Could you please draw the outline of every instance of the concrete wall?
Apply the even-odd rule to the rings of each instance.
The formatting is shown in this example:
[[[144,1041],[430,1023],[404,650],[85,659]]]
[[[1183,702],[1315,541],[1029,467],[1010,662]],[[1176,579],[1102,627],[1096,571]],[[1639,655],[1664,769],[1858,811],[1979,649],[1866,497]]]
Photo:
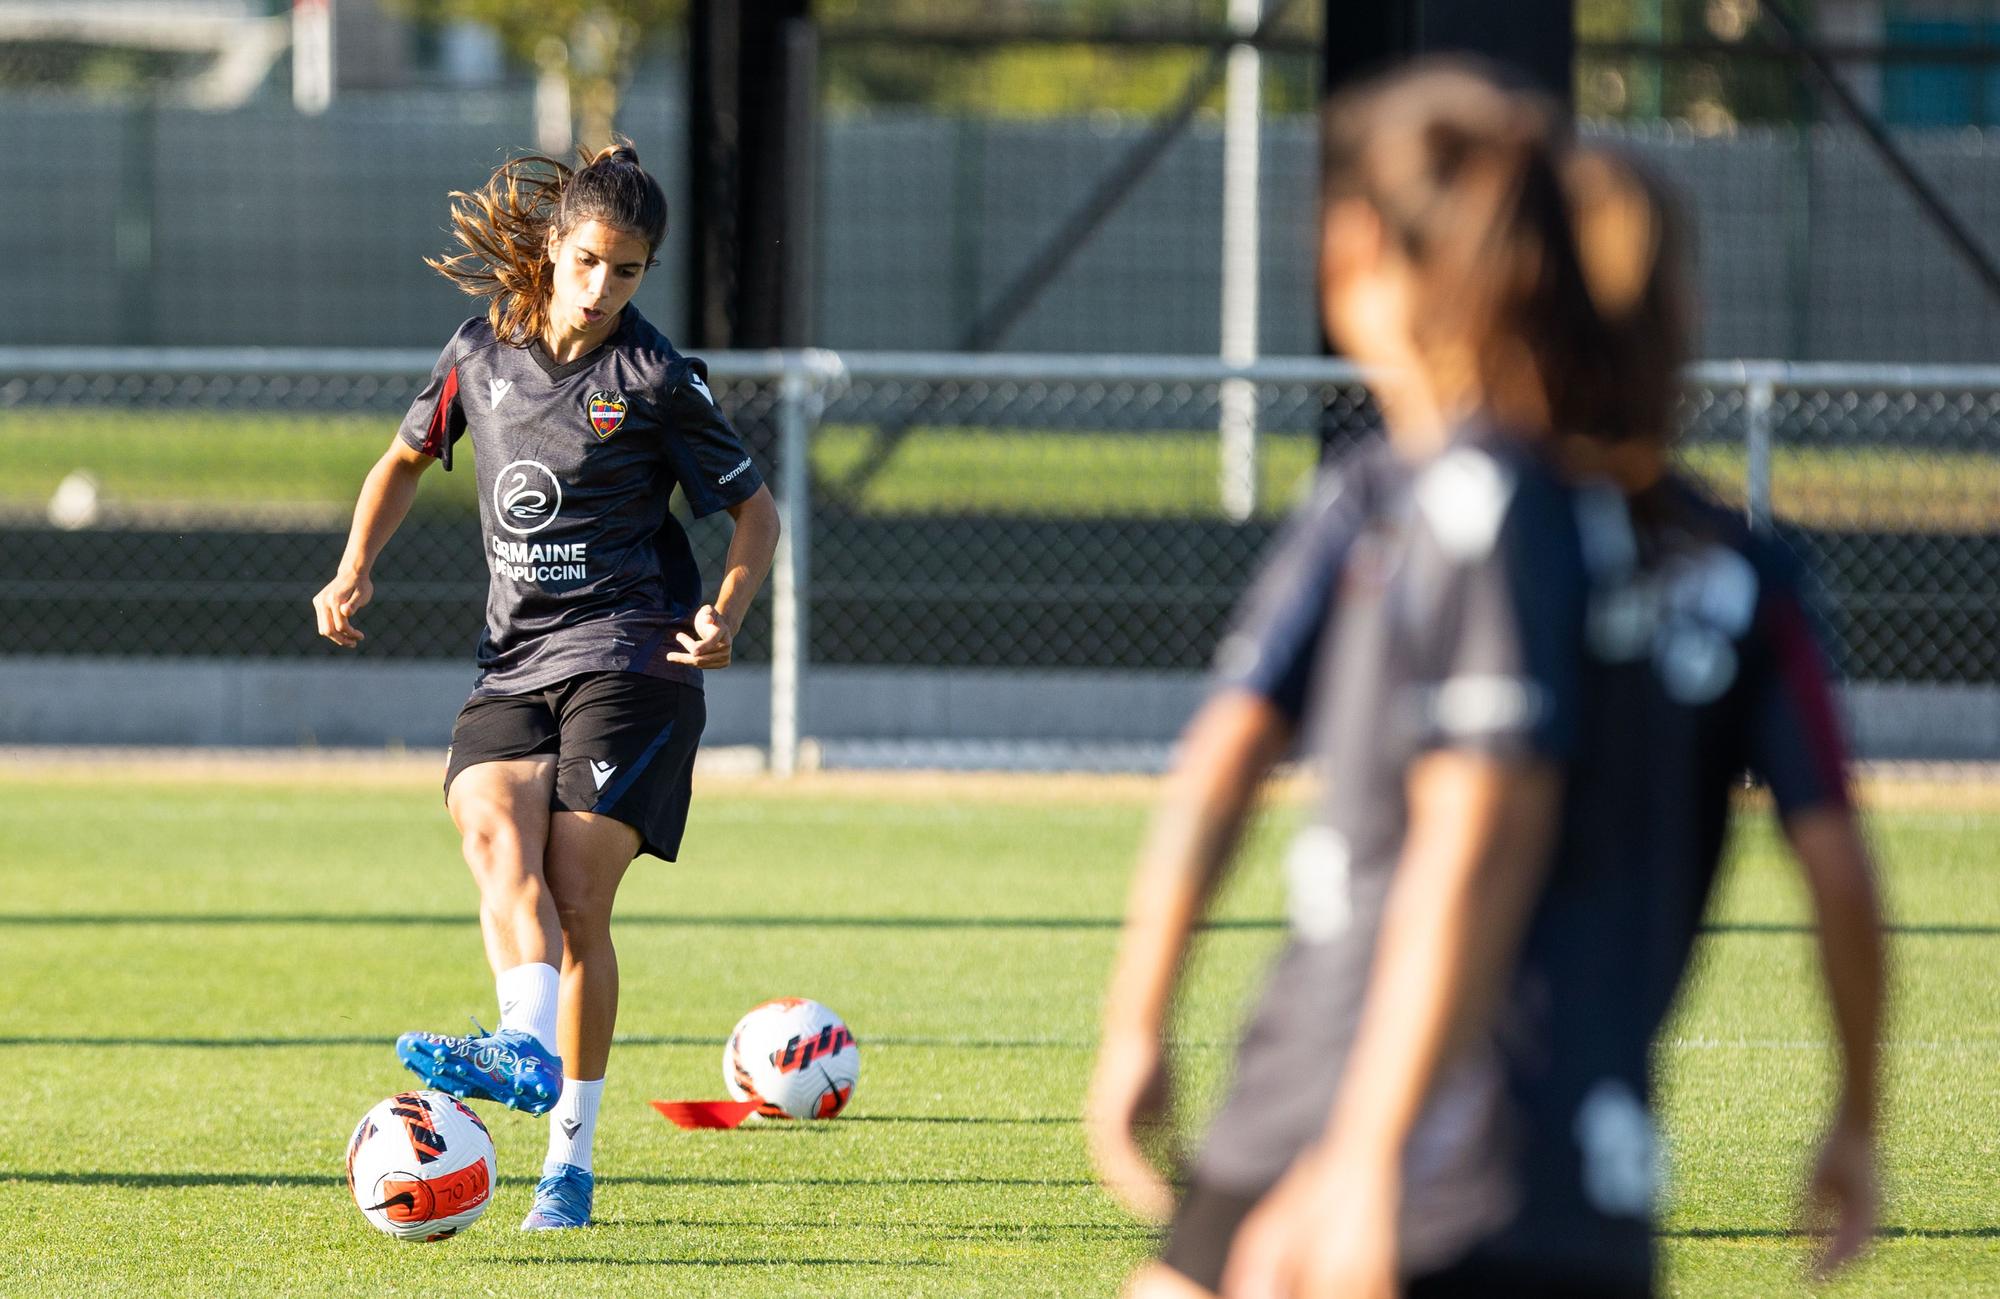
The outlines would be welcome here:
[[[246,660],[36,659],[0,659],[0,744],[442,747],[472,679],[463,664],[328,664]],[[1155,768],[1202,696],[1202,677],[1192,673],[1012,671],[826,668],[811,672],[801,732],[816,739],[828,765],[882,765]],[[1860,685],[1843,691],[1856,751],[1865,758],[1939,761],[2000,759],[2000,687]],[[710,675],[708,745],[761,745],[768,739],[768,671],[741,667]]]

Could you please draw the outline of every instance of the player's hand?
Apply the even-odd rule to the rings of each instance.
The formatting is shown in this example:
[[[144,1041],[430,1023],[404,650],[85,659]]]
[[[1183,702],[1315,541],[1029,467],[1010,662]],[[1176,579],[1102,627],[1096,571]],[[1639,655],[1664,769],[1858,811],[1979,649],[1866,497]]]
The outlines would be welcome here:
[[[1400,1171],[1393,1165],[1340,1159],[1320,1151],[1308,1151],[1245,1220],[1235,1238],[1221,1283],[1223,1299],[1395,1299],[1399,1292],[1395,1230],[1401,1194]]]
[[[667,661],[705,669],[726,668],[731,662],[733,634],[713,605],[704,605],[696,613],[694,619],[694,634],[676,633],[676,638],[683,647],[682,652],[668,654]]]
[[[1169,1087],[1162,1046],[1156,1035],[1137,1034],[1105,1038],[1086,1099],[1085,1128],[1090,1153],[1099,1179],[1110,1194],[1130,1212],[1148,1221],[1165,1222],[1173,1208],[1173,1195],[1163,1175],[1145,1153],[1149,1133],[1156,1133],[1168,1109]]]
[[[1878,1222],[1879,1198],[1875,1145],[1871,1131],[1861,1127],[1838,1123],[1825,1138],[1807,1188],[1806,1218],[1808,1227],[1831,1232],[1812,1265],[1815,1279],[1824,1280],[1866,1249]]]
[[[318,634],[345,648],[354,648],[365,638],[365,634],[352,621],[353,615],[368,604],[372,597],[372,582],[367,575],[342,573],[326,584],[312,600]]]

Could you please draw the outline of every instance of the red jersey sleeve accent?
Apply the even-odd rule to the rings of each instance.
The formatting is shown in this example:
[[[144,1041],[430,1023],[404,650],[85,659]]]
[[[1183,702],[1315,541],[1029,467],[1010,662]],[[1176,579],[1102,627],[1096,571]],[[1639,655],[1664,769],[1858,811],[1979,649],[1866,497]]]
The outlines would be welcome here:
[[[1778,687],[1793,719],[1793,723],[1811,778],[1809,782],[1772,780],[1773,789],[1785,811],[1795,811],[1814,806],[1845,806],[1849,804],[1847,751],[1820,649],[1797,599],[1788,593],[1780,593],[1771,603],[1768,617]],[[1782,743],[1781,736],[1767,736],[1766,743],[1775,746]],[[1771,767],[1782,767],[1782,762],[1770,761]],[[1767,761],[1777,756],[1766,752]]]
[[[448,470],[452,443],[451,430],[452,416],[458,393],[459,381],[455,363],[448,371],[429,419],[421,448],[422,453],[443,461]]]

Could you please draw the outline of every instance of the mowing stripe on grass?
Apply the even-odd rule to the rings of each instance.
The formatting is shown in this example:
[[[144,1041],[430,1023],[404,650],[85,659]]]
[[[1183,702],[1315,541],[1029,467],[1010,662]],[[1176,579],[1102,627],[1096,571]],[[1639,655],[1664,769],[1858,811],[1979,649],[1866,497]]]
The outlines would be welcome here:
[[[735,914],[683,916],[652,914],[613,917],[619,927],[793,929],[1117,930],[1124,923],[1121,917],[1063,916],[991,916],[771,915]],[[204,926],[464,927],[476,923],[476,915],[444,916],[398,913],[241,913],[166,912],[54,913],[0,913],[0,925],[25,927]],[[1700,933],[1712,936],[1808,936],[1816,929],[1806,921],[1722,921],[1701,925]],[[2000,937],[2000,923],[1907,922],[1884,925],[1889,935],[1915,937]],[[1277,917],[1211,919],[1200,927],[1203,932],[1275,932],[1287,928],[1287,920]]]
[[[50,1047],[215,1050],[250,1049],[352,1047],[385,1048],[393,1042],[392,1036],[353,1035],[301,1037],[173,1037],[16,1035],[0,1037],[0,1047],[46,1048]],[[983,1050],[1037,1049],[1095,1051],[1098,1041],[1085,1038],[975,1038],[917,1036],[869,1036],[865,1044],[870,1048],[917,1048]],[[617,1035],[616,1045],[639,1047],[716,1047],[722,1040],[711,1036],[678,1035]],[[1219,1041],[1176,1041],[1175,1050],[1232,1050],[1235,1043]]]
[[[802,915],[636,915],[614,917],[619,927],[708,928],[837,928],[1051,930],[1116,930],[1124,923],[1120,917]],[[80,927],[93,926],[337,926],[462,927],[477,923],[476,915],[447,916],[394,913],[0,913],[0,926]],[[1203,926],[1206,931],[1275,931],[1286,927],[1281,918],[1214,919]]]

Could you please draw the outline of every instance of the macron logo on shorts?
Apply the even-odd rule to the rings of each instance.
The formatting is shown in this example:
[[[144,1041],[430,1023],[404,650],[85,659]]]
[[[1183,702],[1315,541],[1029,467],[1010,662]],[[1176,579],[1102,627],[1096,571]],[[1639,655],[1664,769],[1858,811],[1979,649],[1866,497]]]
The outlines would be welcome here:
[[[746,457],[743,461],[718,479],[718,485],[723,485],[728,483],[752,466],[752,458]]]
[[[598,791],[602,791],[606,783],[610,780],[617,770],[616,765],[591,760],[590,765],[595,787]]]

